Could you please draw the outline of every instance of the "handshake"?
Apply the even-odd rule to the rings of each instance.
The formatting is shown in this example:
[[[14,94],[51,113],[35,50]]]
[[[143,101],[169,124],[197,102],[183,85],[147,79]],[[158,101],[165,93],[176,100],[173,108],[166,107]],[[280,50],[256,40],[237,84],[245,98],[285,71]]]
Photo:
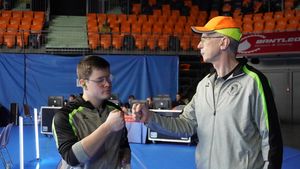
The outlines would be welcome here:
[[[144,123],[148,122],[148,121],[153,114],[153,112],[151,111],[149,111],[147,104],[138,102],[140,103],[133,103],[131,109],[129,109],[129,111],[124,107],[123,107],[120,109],[116,109],[110,112],[110,113],[107,118],[105,123],[108,125],[111,131],[118,131],[125,127],[125,121],[136,121]]]
[[[148,122],[149,118],[151,117],[153,113],[150,111],[149,110],[147,104],[140,102],[135,102],[137,103],[133,103],[130,110],[129,116],[131,116],[131,120],[134,121],[138,121],[143,123]]]

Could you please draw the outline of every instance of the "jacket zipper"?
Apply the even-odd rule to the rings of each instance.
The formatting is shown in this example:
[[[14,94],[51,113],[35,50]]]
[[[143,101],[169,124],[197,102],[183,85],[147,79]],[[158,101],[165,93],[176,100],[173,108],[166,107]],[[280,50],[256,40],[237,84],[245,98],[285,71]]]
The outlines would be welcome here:
[[[214,108],[213,116],[212,133],[211,138],[210,151],[209,164],[208,168],[211,169],[211,165],[212,151],[213,142],[214,132],[215,124],[216,108],[215,98],[214,89],[214,83],[210,82],[212,87],[213,97],[213,107],[214,105],[213,110]]]
[[[210,151],[209,164],[208,168],[211,169],[212,153],[212,149],[214,138],[213,140],[214,136],[215,123],[216,113],[216,101],[214,90],[215,92],[215,84],[210,81],[212,87],[213,97],[213,110],[214,108],[213,117],[213,122],[212,126],[213,125],[211,138]],[[227,78],[224,82],[223,81],[219,89],[218,93],[218,97],[219,99],[219,94],[221,90],[223,85],[230,79],[240,76],[242,75],[238,75],[236,76],[229,78],[231,77]]]

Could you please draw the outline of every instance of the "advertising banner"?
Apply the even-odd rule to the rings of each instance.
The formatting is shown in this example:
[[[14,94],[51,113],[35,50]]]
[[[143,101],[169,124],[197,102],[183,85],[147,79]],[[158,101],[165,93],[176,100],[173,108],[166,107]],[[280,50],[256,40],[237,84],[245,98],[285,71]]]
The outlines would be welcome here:
[[[239,47],[238,48],[238,56],[265,55],[281,54],[286,53],[300,53],[300,31],[296,31],[294,32],[281,32],[271,33],[251,34],[247,34],[242,36]]]

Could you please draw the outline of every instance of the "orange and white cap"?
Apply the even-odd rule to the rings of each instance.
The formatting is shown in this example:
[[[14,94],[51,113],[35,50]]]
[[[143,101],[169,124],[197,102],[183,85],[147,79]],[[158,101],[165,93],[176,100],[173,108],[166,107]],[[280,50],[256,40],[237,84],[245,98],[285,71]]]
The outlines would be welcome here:
[[[238,41],[239,41],[242,35],[242,34],[239,27],[233,19],[232,17],[226,16],[217,16],[208,21],[207,24],[202,27],[200,26],[192,26],[191,29],[196,33],[204,33],[217,32],[224,35],[232,38]]]

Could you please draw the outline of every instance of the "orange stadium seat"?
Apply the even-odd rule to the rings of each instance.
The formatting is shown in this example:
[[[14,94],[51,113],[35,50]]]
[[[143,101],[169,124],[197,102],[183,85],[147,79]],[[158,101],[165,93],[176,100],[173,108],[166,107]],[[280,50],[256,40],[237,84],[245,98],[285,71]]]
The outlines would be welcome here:
[[[158,38],[158,42],[157,43],[159,44],[157,44],[160,49],[162,50],[166,50],[168,48],[169,36],[167,35],[162,35]]]
[[[156,23],[158,16],[154,15],[149,15],[148,18],[148,22],[153,23],[151,24]]]
[[[45,12],[43,11],[35,11],[34,14],[34,18],[43,18],[44,20],[45,16]]]
[[[154,9],[153,11],[153,15],[158,17],[162,15],[162,11],[159,9]]]
[[[13,34],[4,34],[4,44],[9,48],[13,48],[14,47],[16,42],[15,37],[15,35]]]
[[[89,42],[89,48],[94,50],[98,47],[99,43],[99,34],[89,34],[88,38]]]
[[[171,14],[171,8],[169,4],[163,4],[162,7],[162,14],[165,16],[170,16]]]
[[[12,11],[10,10],[3,10],[1,13],[2,17],[9,17],[9,19],[12,15]]]
[[[298,26],[299,24],[300,26],[299,22],[299,19],[295,17],[293,18],[291,18],[289,19],[286,27],[286,31],[296,31]]]
[[[147,15],[137,15],[137,22],[138,24],[142,24],[148,20]]]
[[[281,18],[276,21],[275,31],[280,32],[284,32],[286,29],[287,24],[287,20],[285,18]]]
[[[192,15],[198,17],[200,11],[198,6],[197,5],[193,5],[190,9],[190,13],[191,17]]]
[[[284,6],[285,10],[290,10],[294,8],[294,0],[285,0],[284,2]]]
[[[219,15],[219,12],[216,10],[211,10],[210,12],[209,19],[210,19]]]
[[[1,17],[0,18],[0,24],[9,24],[10,20],[10,17],[8,16],[3,16]]]
[[[295,16],[295,10],[288,10],[284,12],[284,17],[288,19],[296,17]]]
[[[14,18],[10,18],[10,24],[15,24],[19,25],[21,21],[22,18],[18,17],[12,17]]]
[[[201,19],[205,20],[206,21],[208,17],[208,15],[207,11],[199,11],[199,13],[198,18]]]
[[[200,36],[194,35],[196,36],[192,36],[191,43],[191,45],[192,49],[197,51],[198,49],[199,51],[198,46],[198,45],[201,39]]]
[[[153,26],[152,33],[155,35],[161,35],[162,34],[162,30],[163,26],[162,24],[154,24]]]
[[[125,14],[121,14],[117,15],[117,20],[119,23],[123,23],[127,22],[127,15]]]
[[[98,24],[103,24],[105,22],[107,18],[106,14],[102,13],[98,14],[97,13],[97,18]]]
[[[264,29],[264,21],[262,20],[258,21],[257,21],[253,23],[254,25],[253,32],[258,33],[262,33]]]
[[[98,34],[99,32],[98,27],[96,26],[92,26],[88,27],[88,28],[87,32],[88,30],[88,35],[91,34]]]
[[[284,18],[284,12],[280,11],[276,11],[274,14],[273,18],[276,20],[278,20],[282,18]]]
[[[264,22],[266,23],[265,24],[264,33],[274,32],[275,26],[275,20],[268,20]]]
[[[15,18],[15,17],[18,18],[22,18],[23,16],[23,11],[12,11],[12,17]]]
[[[141,4],[133,4],[132,7],[132,13],[137,15],[141,13]]]
[[[197,18],[193,16],[189,16],[188,18],[187,16],[187,22],[185,23],[190,24],[194,26],[196,24]]]
[[[0,46],[3,45],[4,41],[4,36],[0,31]]]
[[[222,12],[231,12],[232,8],[231,4],[229,3],[224,3],[223,7],[222,8]]]
[[[174,32],[174,36],[178,36],[178,37],[182,35],[183,35],[183,30],[184,32],[183,28],[184,29],[183,25],[176,25],[173,32]]]
[[[235,9],[233,13],[233,17],[241,16],[241,9]]]
[[[243,26],[243,30],[242,28],[243,35],[245,33],[249,33],[253,32],[253,24],[251,23],[244,23]]]
[[[189,50],[191,46],[190,45],[190,38],[192,37],[188,36],[184,35],[185,36],[181,36],[180,39],[180,45],[181,49],[185,50],[185,51]]]
[[[121,28],[120,32],[121,32],[122,35],[130,34],[131,32],[131,24],[127,22],[124,22],[120,24]]]
[[[129,15],[128,16],[127,22],[133,25],[137,22],[137,15],[133,14]]]
[[[184,31],[183,34],[186,35],[193,35],[193,33],[190,26],[186,26],[183,31]]]
[[[34,11],[23,11],[23,18],[33,18],[34,13],[32,12]]]
[[[253,15],[253,21],[254,23],[258,21],[262,21],[263,20],[262,16],[263,18],[263,14],[261,13],[257,13]]]
[[[110,34],[102,34],[100,38],[100,46],[104,49],[109,49],[111,46],[111,41],[112,39]]]
[[[157,35],[148,35],[147,38],[147,43],[146,41],[147,47],[151,50],[155,50],[157,46],[157,40],[159,36]]]
[[[171,25],[164,25],[163,32],[163,34],[168,35],[173,35],[173,27],[175,26]]]
[[[133,36],[138,35],[140,35],[142,31],[141,28],[142,28],[142,24],[138,23],[137,23],[133,26],[132,27],[131,32]]]
[[[167,20],[169,21],[165,23],[173,22],[171,23],[176,23],[178,19],[178,16],[174,15],[172,15],[169,17],[168,18]]]
[[[142,34],[147,34],[148,35],[152,34],[152,23],[147,22],[143,24],[142,27]]]
[[[107,14],[107,22],[111,24],[115,22],[117,22],[117,15],[115,14]]]
[[[118,34],[113,34],[112,39],[112,46],[116,49],[121,49],[123,45],[123,36]]]
[[[146,38],[144,36],[140,35],[136,35],[135,38],[135,44],[136,48],[140,50],[144,50],[146,45]]]
[[[149,5],[152,6],[156,5],[157,1],[155,0],[148,0]]]
[[[266,21],[273,20],[273,12],[268,12],[264,13],[263,19]]]
[[[171,16],[179,17],[180,15],[180,11],[178,10],[171,10]]]
[[[28,45],[29,43],[29,38],[31,25],[20,25],[19,28],[19,32],[17,34],[17,45],[22,48],[23,47]]]
[[[114,25],[110,25],[111,29],[111,31],[113,34],[120,33],[120,27],[118,23]]]
[[[164,24],[169,21],[169,20],[168,16],[164,15],[162,16],[158,16],[156,24],[157,23],[163,25]],[[154,23],[154,25],[155,25],[155,24]]]
[[[253,22],[252,17],[253,19],[253,15],[251,14],[246,14],[245,16],[244,14],[243,21],[245,23],[252,23]]]
[[[191,0],[184,0],[184,5],[190,7],[191,8],[193,4]]]

